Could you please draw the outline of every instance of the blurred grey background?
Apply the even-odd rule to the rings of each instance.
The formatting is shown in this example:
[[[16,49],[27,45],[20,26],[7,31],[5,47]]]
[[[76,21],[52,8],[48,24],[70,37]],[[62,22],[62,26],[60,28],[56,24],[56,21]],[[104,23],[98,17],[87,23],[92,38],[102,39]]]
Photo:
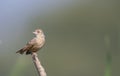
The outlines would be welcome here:
[[[42,28],[46,36],[46,42],[45,46],[42,50],[38,52],[39,58],[41,61],[43,66],[44,66],[48,76],[105,76],[105,73],[107,61],[106,57],[108,52],[109,52],[111,57],[112,57],[110,63],[111,76],[120,76],[120,40],[120,1],[118,0],[1,0],[0,3],[0,75],[3,76],[37,76],[37,73],[32,62],[31,56],[21,55],[14,53],[22,47],[27,43],[27,41],[31,40],[34,36],[32,33],[36,28]]]

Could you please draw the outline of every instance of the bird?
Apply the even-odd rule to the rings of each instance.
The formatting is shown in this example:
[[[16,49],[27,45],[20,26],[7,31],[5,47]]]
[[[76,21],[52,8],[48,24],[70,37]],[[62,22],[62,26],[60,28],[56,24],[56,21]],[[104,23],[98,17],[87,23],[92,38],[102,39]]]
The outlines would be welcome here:
[[[40,29],[36,29],[33,33],[35,36],[32,40],[27,43],[24,47],[16,52],[17,53],[24,54],[25,51],[26,55],[33,54],[31,53],[36,52],[42,48],[45,43],[45,36],[42,30]]]

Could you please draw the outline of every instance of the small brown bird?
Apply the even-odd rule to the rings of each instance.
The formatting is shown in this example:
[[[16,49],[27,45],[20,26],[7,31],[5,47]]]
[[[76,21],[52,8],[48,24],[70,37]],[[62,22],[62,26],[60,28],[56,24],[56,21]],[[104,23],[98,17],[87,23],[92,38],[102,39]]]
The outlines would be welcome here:
[[[35,37],[23,47],[23,48],[16,52],[17,53],[24,54],[22,53],[26,52],[26,55],[33,53],[31,52],[36,52],[43,47],[43,46],[45,42],[45,36],[42,30],[41,29],[37,29],[33,32],[35,35]]]

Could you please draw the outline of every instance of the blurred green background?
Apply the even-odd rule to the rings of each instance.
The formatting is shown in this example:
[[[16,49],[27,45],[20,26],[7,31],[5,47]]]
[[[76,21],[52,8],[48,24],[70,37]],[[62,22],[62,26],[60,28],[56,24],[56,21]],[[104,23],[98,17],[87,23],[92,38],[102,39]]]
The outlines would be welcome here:
[[[41,51],[38,52],[39,58],[41,61],[48,75],[49,76],[120,76],[120,40],[120,1],[118,0],[38,0],[1,0],[0,3],[0,76],[37,76],[37,73],[34,67],[31,56],[21,55],[14,53],[18,50],[25,45],[28,41],[32,39],[34,35],[31,33],[37,28],[42,28],[46,36],[46,43],[44,47]]]

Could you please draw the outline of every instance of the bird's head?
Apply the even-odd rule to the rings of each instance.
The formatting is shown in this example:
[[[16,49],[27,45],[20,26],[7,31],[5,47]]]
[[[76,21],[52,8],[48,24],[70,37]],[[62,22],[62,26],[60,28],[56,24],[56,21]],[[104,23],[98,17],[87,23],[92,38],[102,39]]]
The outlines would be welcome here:
[[[42,34],[44,32],[40,29],[36,29],[33,33],[33,34],[38,35],[38,34]]]

